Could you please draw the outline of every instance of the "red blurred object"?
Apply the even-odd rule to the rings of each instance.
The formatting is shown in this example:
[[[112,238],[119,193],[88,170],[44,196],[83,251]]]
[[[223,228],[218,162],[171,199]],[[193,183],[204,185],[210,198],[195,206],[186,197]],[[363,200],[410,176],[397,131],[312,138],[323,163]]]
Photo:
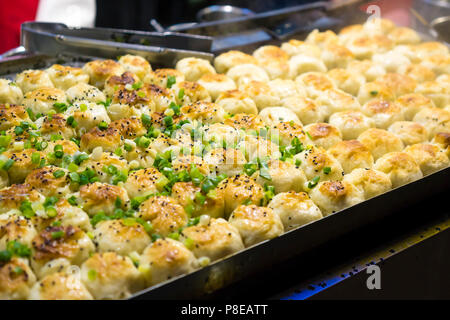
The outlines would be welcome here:
[[[0,0],[0,53],[4,52],[18,46],[20,42],[20,26],[22,22],[35,20],[39,2],[39,0]]]

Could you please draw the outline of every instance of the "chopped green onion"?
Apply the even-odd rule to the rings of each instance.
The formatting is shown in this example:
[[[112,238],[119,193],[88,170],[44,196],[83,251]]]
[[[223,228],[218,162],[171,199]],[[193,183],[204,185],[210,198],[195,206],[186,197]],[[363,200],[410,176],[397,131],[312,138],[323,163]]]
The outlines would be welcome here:
[[[48,217],[52,218],[57,216],[57,210],[53,207],[48,207],[47,209],[46,207],[46,212]]]
[[[13,165],[15,161],[13,159],[9,159],[3,164],[2,168],[3,170],[8,171]]]
[[[73,206],[77,206],[77,198],[74,196],[72,196],[67,199],[70,205],[71,204]]]
[[[97,275],[97,271],[93,269],[90,269],[88,272],[88,278],[90,281],[94,281],[96,279]]]
[[[51,233],[52,240],[53,238],[54,240],[62,238],[65,234],[65,232],[61,230],[59,231],[55,231]]]
[[[316,176],[309,182],[308,183],[308,188],[311,189],[315,187],[318,183],[320,179],[320,176]]]
[[[72,127],[74,128],[77,127],[78,123],[77,122],[73,116],[69,116],[67,119],[67,123]]]
[[[171,88],[173,85],[174,84],[176,83],[176,78],[175,76],[171,76],[171,75],[167,77],[167,88]]]
[[[64,176],[65,174],[66,173],[62,170],[58,170],[54,172],[53,175],[55,178],[60,178]]]
[[[31,158],[33,164],[39,164],[41,158],[40,157],[40,153],[38,152],[33,152]]]
[[[22,213],[26,218],[30,218],[36,215],[32,207],[32,203],[28,200],[24,200],[21,204],[20,206],[20,210]]]
[[[106,130],[108,127],[108,123],[106,121],[102,121],[98,124],[98,128],[101,130]]]

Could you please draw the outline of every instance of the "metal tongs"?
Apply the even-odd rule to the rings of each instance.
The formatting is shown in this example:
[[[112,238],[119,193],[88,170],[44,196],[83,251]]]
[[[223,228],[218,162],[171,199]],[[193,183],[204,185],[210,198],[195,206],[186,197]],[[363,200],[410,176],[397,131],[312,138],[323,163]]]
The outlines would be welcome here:
[[[145,57],[152,63],[163,66],[173,66],[179,59],[192,56],[210,60],[214,58],[211,52],[212,38],[206,36],[182,34],[174,32],[151,32],[104,28],[72,28],[60,23],[28,22],[21,25],[21,45],[29,52],[37,52],[51,55],[60,54],[67,54],[109,58],[116,58],[121,55],[128,54],[138,54]]]
[[[342,22],[338,19],[329,17],[326,12],[329,4],[323,1],[310,4],[299,5],[281,9],[218,21],[194,23],[188,23],[171,26],[166,30],[177,32],[181,32],[193,35],[206,35],[214,37],[212,48],[212,52],[217,53],[232,49],[240,49],[252,45],[260,45],[265,42],[275,41],[283,41],[294,35],[311,31],[314,29],[326,29],[334,27]]]

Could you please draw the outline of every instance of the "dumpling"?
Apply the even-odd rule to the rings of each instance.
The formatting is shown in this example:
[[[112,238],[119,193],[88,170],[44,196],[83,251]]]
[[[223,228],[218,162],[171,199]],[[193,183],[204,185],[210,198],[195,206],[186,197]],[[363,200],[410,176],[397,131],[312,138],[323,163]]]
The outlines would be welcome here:
[[[25,70],[16,76],[15,82],[20,88],[24,94],[28,93],[28,92],[43,88],[50,88],[54,87],[49,75],[45,71],[39,70]]]
[[[394,134],[385,130],[376,128],[370,128],[359,135],[358,139],[365,147],[369,149],[373,156],[375,161],[376,160],[381,157],[385,154],[392,152],[397,152],[401,151],[404,147],[402,140]]]
[[[58,272],[46,276],[34,285],[30,291],[29,300],[93,300],[92,296],[81,281],[77,275],[62,272]]]
[[[388,129],[388,131],[393,133],[397,135],[401,139],[405,146],[424,142],[428,140],[428,132],[424,126],[416,122],[408,121],[397,121],[392,124]]]
[[[170,89],[173,84],[178,83],[185,81],[185,77],[183,73],[175,69],[167,68],[160,68],[162,69],[157,69],[148,73],[143,79],[144,83],[153,84],[163,88],[168,88]],[[168,82],[169,78],[171,80]]]
[[[394,47],[394,42],[384,35],[380,34],[377,34],[369,36],[364,35],[353,39],[347,43],[347,48],[354,54],[355,58],[361,60],[366,59],[370,59],[374,54],[378,53],[382,53],[386,52],[390,50]]]
[[[122,56],[118,59],[118,63],[123,67],[125,71],[131,72],[139,77],[139,79],[144,80],[145,76],[151,72],[152,70],[150,63],[144,58],[139,56],[126,54]]]
[[[302,170],[297,166],[292,163],[279,160],[268,160],[267,163],[267,168],[263,175],[260,170],[260,172],[256,172],[252,177],[256,177],[256,181],[261,185],[269,185],[274,187],[274,191],[276,194],[279,193],[291,191],[295,191],[297,192],[302,191],[306,182],[306,177]]]
[[[6,79],[0,79],[0,104],[20,104],[22,101],[23,95],[22,91],[18,85],[16,83]]]
[[[67,176],[68,170],[54,166],[45,166],[45,167],[34,169],[25,179],[25,183],[28,184],[42,194],[47,197],[54,196],[60,196],[69,193],[69,186],[70,182],[68,174]],[[55,174],[57,171],[62,175]]]
[[[366,116],[360,111],[351,111],[347,111],[337,112],[331,115],[329,119],[329,124],[334,126],[339,129],[342,134],[342,138],[345,140],[357,139],[359,135],[368,129],[374,127],[374,123],[372,119]]]
[[[189,58],[184,58],[180,60],[176,63],[176,70],[177,70],[184,74],[186,81],[198,81],[203,75],[210,74],[215,74],[216,72],[215,70],[208,60],[191,57],[187,57]]]
[[[404,152],[391,152],[384,155],[376,161],[373,169],[381,171],[387,174],[391,180],[393,189],[395,188],[419,179],[423,177],[420,167],[416,163],[413,157],[408,154]]]
[[[72,103],[81,102],[85,102],[83,103],[89,102],[96,103],[105,102],[106,100],[105,94],[97,88],[88,84],[84,83],[78,83],[66,90],[66,95],[68,100]]]
[[[411,93],[400,96],[396,100],[396,104],[401,107],[401,111],[405,120],[411,121],[418,112],[424,108],[434,108],[435,106],[432,100],[420,94],[416,93]]]
[[[450,156],[450,132],[438,132],[434,137],[431,142],[432,143],[438,146],[446,153],[449,158]]]
[[[265,125],[263,120],[259,115],[255,114],[238,113],[233,116],[229,118],[225,119],[224,123],[227,125],[237,129],[250,130],[258,130],[262,128],[264,128]]]
[[[411,62],[409,58],[398,51],[393,50],[385,53],[374,54],[372,58],[372,61],[376,64],[383,67],[388,72],[397,72],[400,66],[406,66],[410,64],[411,64]]]
[[[185,210],[174,198],[166,196],[156,196],[150,198],[142,203],[139,209],[138,217],[151,222],[154,232],[159,235],[163,236],[167,236],[172,233],[178,231],[178,229],[185,226],[188,221],[188,216]]]
[[[54,88],[41,88],[29,92],[25,94],[24,99],[22,103],[26,108],[30,108],[34,114],[46,114],[55,109],[55,104],[66,104],[67,100],[65,93],[62,90]]]
[[[309,195],[314,202],[320,209],[323,215],[326,216],[357,204],[364,201],[364,195],[362,191],[350,183],[345,181],[325,181],[317,183],[319,184],[312,189]]]
[[[111,76],[115,75],[119,76],[126,71],[123,66],[117,62],[113,60],[96,60],[86,63],[82,68],[85,73],[89,75],[89,84],[90,84],[100,89],[103,89],[106,79]]]
[[[293,79],[300,75],[304,73],[311,72],[326,72],[327,68],[323,61],[318,58],[313,57],[309,55],[304,54],[300,54],[290,58],[288,64],[289,62],[289,78]]]
[[[339,161],[343,168],[345,175],[351,172],[357,168],[370,168],[374,165],[374,160],[372,155],[368,149],[360,142],[357,140],[346,140],[338,143],[328,150],[329,153]]]
[[[218,190],[223,190],[224,194],[225,204],[225,217],[228,217],[230,213],[240,205],[246,203],[251,203],[259,205],[264,198],[264,190],[262,186],[256,182],[254,178],[250,177],[245,174],[240,175],[232,176],[220,182],[218,186]]]
[[[292,95],[294,96],[287,97],[282,100],[282,106],[287,108],[294,112],[297,116],[302,124],[306,125],[319,122],[323,122],[328,111],[326,106],[315,104],[314,100],[298,95]]]
[[[89,75],[83,72],[82,68],[77,68],[69,66],[65,66],[57,64],[54,64],[49,68],[45,70],[48,74],[55,87],[62,90],[67,90],[71,87],[79,83],[89,83]]]
[[[199,225],[188,227],[182,230],[180,239],[188,246],[197,258],[207,257],[212,261],[214,261],[231,254],[244,249],[244,245],[237,229],[225,220],[221,218],[217,219],[211,218],[209,223],[206,225]]]
[[[403,115],[401,111],[401,107],[394,102],[378,99],[373,100],[369,101],[362,106],[361,110],[364,114],[372,119],[374,123],[376,128],[387,129],[393,122],[404,120]]]
[[[95,127],[90,130],[81,136],[81,140],[80,147],[82,151],[92,152],[95,148],[100,147],[102,148],[102,151],[114,152],[120,145],[122,138],[120,131],[112,127],[109,127],[104,130],[97,127]]]
[[[418,33],[414,30],[410,28],[404,27],[396,27],[388,33],[388,38],[395,42],[396,45],[405,44],[415,44],[420,43],[421,39]]]
[[[305,97],[306,95],[306,90],[300,85],[294,81],[289,79],[275,79],[268,82],[267,85],[273,93],[279,97],[279,99],[283,100],[290,97],[296,96],[300,96]]]
[[[26,259],[16,258],[14,257],[9,261],[0,265],[0,300],[26,300],[29,296],[30,290],[36,281],[36,277],[30,267]]]
[[[253,64],[244,64],[235,66],[228,70],[229,71],[225,74],[229,77],[235,82],[238,88],[243,85],[252,81],[268,82],[270,79],[266,71],[262,68]]]
[[[32,246],[32,251],[31,264],[38,278],[43,277],[48,270],[52,261],[61,258],[69,262],[74,265],[81,265],[81,263],[89,257],[89,255],[95,251],[95,246],[91,240],[84,231],[76,227],[70,226],[58,226],[60,227],[51,226],[46,228],[42,231],[33,239]]]
[[[211,97],[212,101],[216,101],[216,100],[222,93],[230,90],[234,90],[237,88],[235,82],[230,78],[225,75],[221,74],[211,73],[207,73],[202,76],[197,82],[206,89]]]
[[[272,90],[268,83],[261,82],[255,81],[251,81],[242,85],[240,88],[241,91],[249,96],[255,103],[258,109],[258,110],[262,110],[268,107],[281,106],[281,100],[277,94]]]
[[[337,89],[330,89],[325,92],[316,99],[315,102],[320,105],[326,106],[328,115],[338,112],[349,110],[358,110],[361,108],[360,104],[356,98],[349,94],[341,90]]]
[[[336,89],[336,86],[330,77],[323,73],[317,72],[308,72],[298,76],[295,80],[298,85],[306,90],[307,96],[314,99],[320,96],[328,90]]]
[[[273,211],[273,212],[279,216],[283,224],[285,232],[317,220],[321,219],[323,217],[320,210],[309,197],[307,193],[303,192],[297,193],[291,190],[290,192],[280,193],[274,196],[268,205]]]
[[[322,48],[326,45],[329,44],[338,44],[339,42],[339,38],[333,31],[329,30],[324,31],[322,32],[317,29],[315,29],[309,33],[305,40],[306,43],[310,44],[314,44]]]
[[[83,210],[92,216],[100,212],[102,212],[107,215],[112,215],[116,208],[124,209],[126,204],[129,199],[126,190],[121,187],[113,185],[105,184],[99,182],[96,182],[81,186],[79,192]]]
[[[427,81],[429,82],[424,82],[418,85],[415,92],[424,95],[432,100],[436,107],[440,108],[444,108],[450,105],[450,84],[444,82],[432,81]]]
[[[99,221],[95,227],[93,234],[94,235],[93,240],[95,243],[99,253],[109,252],[111,251],[121,255],[128,255],[134,251],[141,253],[151,241],[150,237],[145,230],[143,225],[132,219],[116,219],[112,220]]]
[[[247,163],[244,155],[241,150],[230,148],[225,149],[221,148],[214,148],[204,156],[205,161],[210,165],[211,171],[216,173],[217,175],[224,174],[228,176],[233,176],[239,174],[243,172],[244,164]]]
[[[12,105],[0,104],[0,130],[5,131],[13,127],[19,126],[23,121],[30,122],[29,116],[24,107],[19,105]]]
[[[435,80],[436,76],[434,72],[430,69],[420,64],[405,64],[407,65],[402,65],[398,66],[397,72],[400,74],[406,75],[413,79],[418,83]]]
[[[129,175],[126,182],[125,181],[124,187],[127,191],[129,198],[142,197],[157,193],[161,191],[164,179],[163,174],[159,172],[156,168],[146,168],[141,170],[132,171]]]
[[[372,100],[380,99],[388,101],[395,101],[396,97],[394,90],[394,88],[389,87],[385,82],[377,81],[369,82],[362,85],[359,90],[357,97],[360,104],[364,104]]]
[[[260,46],[252,55],[258,60],[260,66],[264,68],[270,77],[271,79],[282,78],[287,78],[289,75],[289,66],[288,62],[289,56],[288,54],[278,47],[273,45]]]
[[[237,90],[229,90],[221,93],[219,95],[215,102],[224,109],[227,113],[231,115],[240,114],[258,114],[258,109],[254,101],[245,93],[241,91]]]
[[[449,166],[449,159],[445,152],[435,145],[427,143],[420,143],[418,144],[414,144],[406,147],[403,151],[411,156],[419,166],[424,176],[428,175]]]
[[[278,145],[269,140],[265,139],[260,136],[256,137],[251,135],[247,135],[237,146],[245,155],[248,161],[255,160],[257,158],[262,159],[266,158],[271,159],[278,159],[281,155]]]
[[[183,82],[179,82],[172,86],[172,89],[175,95],[176,102],[180,105],[184,105],[199,102],[211,102],[211,98],[206,88],[205,88],[196,82],[191,82],[185,81]]]
[[[193,217],[202,217],[202,215],[206,214],[211,217],[218,218],[224,216],[225,205],[224,190],[217,188],[210,190],[206,196],[201,194],[201,187],[195,185],[191,182],[176,182],[172,188],[172,197],[183,207],[177,206],[178,210],[172,210],[177,211],[183,208]],[[160,211],[167,211],[172,208],[172,202],[169,202],[168,209],[164,208]],[[171,213],[172,217],[176,219],[176,214]],[[186,221],[181,221],[185,224],[186,224]],[[174,223],[175,227],[178,224]]]
[[[267,107],[260,111],[259,115],[267,126],[272,126],[278,123],[283,122],[292,122],[296,124],[302,125],[302,124],[295,113],[289,109],[285,107]]]
[[[218,73],[226,73],[232,68],[239,65],[247,64],[251,64],[258,65],[258,60],[252,56],[236,50],[232,50],[221,54],[215,58],[214,62],[214,66]]]
[[[450,111],[438,108],[433,108],[425,107],[414,116],[413,121],[423,125],[427,129],[430,139],[434,137],[438,132],[450,132]]]
[[[140,260],[140,270],[148,268],[148,272],[144,272],[148,285],[153,285],[190,272],[194,271],[197,266],[197,262],[193,253],[189,250],[182,243],[169,238],[164,239],[158,239],[146,248],[142,254]]]
[[[184,119],[188,118],[187,119],[200,121],[205,124],[212,123],[222,122],[225,118],[225,111],[219,104],[208,102],[200,101],[188,105],[184,105],[181,109],[181,113]]]
[[[107,252],[95,254],[84,262],[81,267],[81,280],[86,287],[95,299],[126,299],[133,293],[144,287],[142,283],[141,275],[129,257],[120,256],[114,252]]]
[[[346,69],[338,68],[330,70],[327,74],[333,81],[338,88],[343,91],[354,96],[358,95],[359,88],[364,84],[366,80],[363,75],[357,73],[353,73]]]
[[[343,181],[347,182],[353,185],[362,191],[364,195],[364,199],[367,200],[371,198],[384,193],[388,191],[392,188],[392,183],[388,175],[383,172],[377,170],[365,168],[358,168],[345,175]]]
[[[384,84],[388,87],[392,89],[393,94],[397,97],[409,93],[414,92],[417,85],[416,81],[409,76],[396,73],[386,73],[386,74],[377,79],[376,81]]]
[[[319,47],[317,45],[294,39],[292,39],[287,42],[282,43],[281,48],[282,50],[286,52],[289,56],[290,57],[302,54],[309,55],[313,57],[320,58],[321,51]]]
[[[338,128],[330,124],[326,123],[314,123],[306,126],[304,128],[305,131],[308,132],[309,136],[315,145],[322,148],[327,149],[342,141],[342,135]]]
[[[284,232],[284,228],[280,218],[271,208],[265,207],[259,207],[255,205],[241,205],[232,212],[228,222],[238,230],[242,238],[244,245],[248,247],[263,241],[266,240],[272,239],[280,235]]]
[[[344,46],[334,43],[329,43],[324,46],[321,53],[321,59],[325,64],[328,70],[336,68],[345,68],[350,60],[351,61],[354,57],[353,53],[348,49]]]
[[[317,180],[323,181],[324,180],[342,180],[344,173],[343,169],[339,162],[332,156],[323,149],[318,147],[310,147],[295,156],[294,157],[294,162],[300,159],[300,167],[306,175],[307,179],[312,181]]]
[[[348,71],[352,74],[360,74],[365,77],[367,82],[370,82],[375,80],[386,73],[385,69],[381,66],[374,63],[373,61],[367,59],[365,60],[354,60],[350,62],[347,67],[347,71]]]

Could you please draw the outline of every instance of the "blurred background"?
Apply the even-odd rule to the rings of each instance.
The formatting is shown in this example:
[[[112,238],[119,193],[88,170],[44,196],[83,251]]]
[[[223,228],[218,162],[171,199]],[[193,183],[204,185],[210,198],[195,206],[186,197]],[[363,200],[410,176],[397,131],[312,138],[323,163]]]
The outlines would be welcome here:
[[[231,5],[236,7],[245,8],[257,13],[308,3],[317,2],[313,0],[266,0],[262,1],[248,0],[17,0],[13,1],[7,0],[0,0],[0,54],[19,45],[20,37],[20,24],[26,21],[62,22],[72,27],[104,27],[155,31],[149,23],[154,18],[165,28],[172,25],[197,21],[197,13],[202,9],[214,5]],[[383,17],[394,20],[398,25],[409,26],[411,17],[409,9],[412,5],[419,6],[436,7],[437,12],[442,11],[442,6],[436,6],[436,3],[445,3],[450,9],[450,0],[379,0],[367,2],[380,6]],[[328,2],[341,2],[350,0],[328,0]]]

